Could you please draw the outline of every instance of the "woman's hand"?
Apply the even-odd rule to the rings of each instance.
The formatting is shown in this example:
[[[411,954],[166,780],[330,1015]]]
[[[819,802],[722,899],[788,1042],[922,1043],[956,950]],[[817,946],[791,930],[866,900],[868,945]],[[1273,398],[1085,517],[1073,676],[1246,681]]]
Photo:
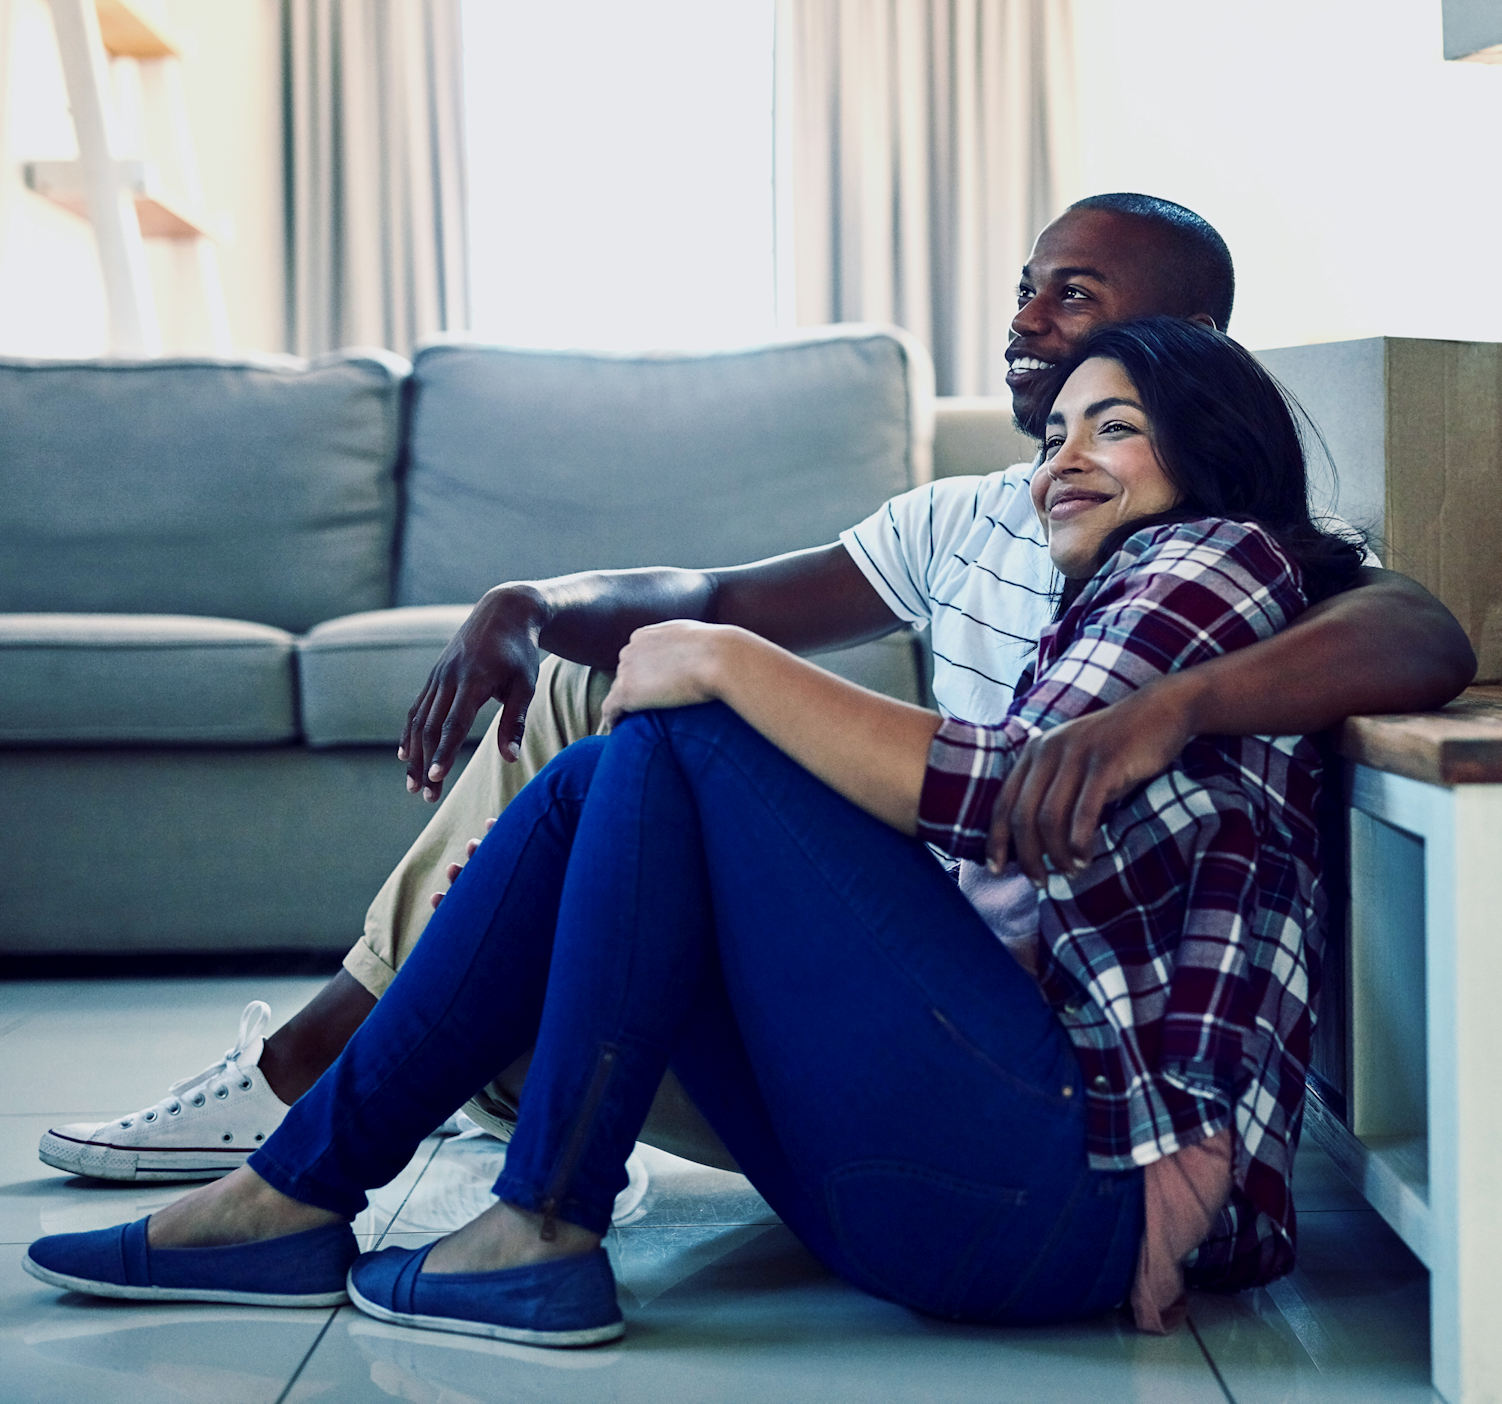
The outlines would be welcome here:
[[[624,714],[645,709],[680,707],[712,700],[719,696],[715,679],[718,664],[731,638],[742,631],[729,626],[679,620],[646,626],[634,631],[619,657],[613,685],[602,706],[605,729],[611,729]]]
[[[1045,884],[1049,871],[1078,872],[1092,856],[1104,808],[1168,768],[1197,731],[1192,717],[1196,681],[1193,669],[1165,677],[1105,708],[1067,722],[1036,736],[1024,747],[997,800],[987,844],[987,863],[995,871],[1006,864],[1009,844],[1014,845],[1017,862],[1034,884]]]
[[[463,868],[463,864],[456,862],[448,865],[445,873],[450,887],[456,881]],[[465,862],[473,857],[482,840],[479,836],[468,841],[465,852]],[[436,911],[445,894],[441,892],[434,892],[430,898],[431,907]],[[486,820],[485,828],[487,835],[497,821],[494,816]]]

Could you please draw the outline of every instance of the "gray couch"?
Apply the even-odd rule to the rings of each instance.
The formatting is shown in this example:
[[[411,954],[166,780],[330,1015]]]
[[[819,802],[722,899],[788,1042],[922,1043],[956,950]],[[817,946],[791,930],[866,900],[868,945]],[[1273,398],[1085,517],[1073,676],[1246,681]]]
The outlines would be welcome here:
[[[744,351],[642,356],[524,351],[444,341],[421,349],[411,365],[381,353],[349,353],[314,361],[0,362],[0,776],[6,844],[0,871],[0,954],[346,947],[357,935],[368,899],[432,811],[406,794],[393,749],[408,705],[469,604],[494,582],[601,566],[722,564],[820,543],[931,472],[934,409],[926,354],[898,332],[848,326]],[[829,659],[842,672],[902,697],[922,697],[920,656],[910,635],[897,635]],[[1005,410],[963,404],[942,419],[974,470],[1004,465],[1011,453],[985,436]]]

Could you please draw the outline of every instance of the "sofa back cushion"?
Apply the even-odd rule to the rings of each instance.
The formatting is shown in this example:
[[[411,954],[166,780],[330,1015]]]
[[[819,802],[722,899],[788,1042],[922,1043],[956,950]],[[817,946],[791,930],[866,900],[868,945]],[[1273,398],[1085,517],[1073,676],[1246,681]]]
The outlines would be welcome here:
[[[0,360],[0,540],[0,612],[166,613],[238,618],[300,632],[323,619],[390,603],[404,362],[377,354],[335,356],[311,363],[290,358],[56,362]]]
[[[731,564],[830,541],[888,497],[928,478],[931,437],[931,370],[924,350],[895,329],[847,326],[745,350],[696,353],[622,354],[525,350],[447,342],[426,346],[415,355],[405,505],[397,581],[398,605],[472,601],[492,584],[598,567]]]

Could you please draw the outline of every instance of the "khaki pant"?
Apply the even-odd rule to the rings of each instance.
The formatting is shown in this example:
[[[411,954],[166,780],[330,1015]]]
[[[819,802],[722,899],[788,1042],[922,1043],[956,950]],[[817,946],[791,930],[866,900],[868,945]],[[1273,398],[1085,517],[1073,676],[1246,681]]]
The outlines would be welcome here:
[[[502,761],[496,739],[497,719],[419,837],[380,889],[366,916],[364,934],[343,960],[345,970],[377,999],[384,993],[432,917],[431,894],[447,890],[447,865],[463,861],[466,842],[485,833],[485,820],[499,814],[523,786],[569,743],[599,731],[602,705],[612,676],[550,656],[543,660],[517,762]],[[671,1152],[724,1168],[736,1168],[732,1158],[670,1073],[659,1091],[642,1132],[642,1140]],[[500,1075],[464,1108],[476,1121],[504,1139],[508,1138],[530,1053]]]

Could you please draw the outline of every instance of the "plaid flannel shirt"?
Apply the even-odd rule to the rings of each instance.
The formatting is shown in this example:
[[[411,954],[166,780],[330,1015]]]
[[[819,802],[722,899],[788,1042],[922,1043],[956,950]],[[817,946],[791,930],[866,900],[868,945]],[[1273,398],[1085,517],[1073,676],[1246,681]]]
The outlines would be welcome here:
[[[1196,1284],[1232,1288],[1264,1282],[1292,1268],[1295,1226],[1289,1179],[1301,1118],[1320,957],[1324,901],[1318,871],[1319,749],[1308,737],[1197,737],[1171,769],[1110,808],[1088,867],[1077,875],[1053,874],[1040,900],[1040,984],[1077,1051],[1085,1078],[1089,1159],[1100,1170],[1144,1165],[1234,1126],[1233,1194],[1226,1209],[1187,1267]],[[994,801],[1021,747],[1034,735],[1115,701],[1159,677],[1271,636],[1306,607],[1297,569],[1262,529],[1222,519],[1147,529],[1132,536],[1039,642],[1036,670],[997,727],[946,719],[933,741],[920,804],[919,836],[961,858],[982,859]]]

